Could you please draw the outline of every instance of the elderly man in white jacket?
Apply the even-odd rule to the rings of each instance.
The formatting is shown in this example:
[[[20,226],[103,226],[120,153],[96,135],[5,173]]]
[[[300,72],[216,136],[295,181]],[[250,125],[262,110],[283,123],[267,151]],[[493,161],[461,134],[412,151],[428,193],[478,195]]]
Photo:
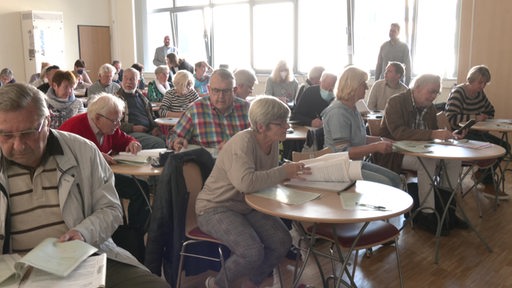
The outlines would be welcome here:
[[[113,182],[113,173],[97,149],[91,142],[73,134],[53,130],[49,128],[49,112],[42,93],[33,87],[25,84],[13,84],[0,89],[0,222],[0,244],[3,249],[1,253],[27,253],[45,238],[54,237],[62,241],[78,240],[87,242],[107,254],[107,287],[169,287],[166,282],[151,273],[128,252],[116,246],[110,236],[122,222],[122,210]]]

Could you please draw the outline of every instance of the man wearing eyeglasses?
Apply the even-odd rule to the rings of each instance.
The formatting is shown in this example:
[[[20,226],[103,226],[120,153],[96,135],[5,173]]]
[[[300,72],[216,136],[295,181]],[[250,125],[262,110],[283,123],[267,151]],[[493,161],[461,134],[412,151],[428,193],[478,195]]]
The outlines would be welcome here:
[[[14,83],[0,89],[0,189],[0,245],[3,254],[28,252],[43,240],[49,237],[57,238],[61,242],[75,240],[84,241],[94,246],[107,255],[107,266],[106,287],[169,287],[164,280],[152,274],[128,252],[116,246],[110,237],[122,221],[122,208],[115,190],[113,173],[99,151],[91,142],[73,134],[50,129],[49,124],[49,111],[44,99],[44,94],[31,85]]]
[[[441,79],[438,75],[424,74],[418,76],[414,81],[413,88],[391,97],[387,103],[381,125],[381,136],[395,140],[413,140],[422,141],[438,139],[442,140],[463,138],[466,133],[458,134],[447,129],[439,129],[437,120],[435,107],[432,103],[440,93]],[[428,175],[434,175],[435,169],[439,160],[431,158],[422,158],[423,166],[416,156],[406,156],[398,153],[386,154],[378,162],[383,166],[389,168],[389,163],[400,163],[403,169],[418,171],[418,189],[419,201],[427,207],[436,207],[434,193],[429,193],[432,185]],[[415,217],[416,222],[434,234],[437,228],[437,220],[432,210],[422,210]],[[457,183],[462,163],[458,160],[445,160],[446,172],[440,176],[447,176],[449,183]],[[466,223],[454,214],[449,216],[456,228],[468,228]],[[446,177],[442,177],[441,183],[444,187],[448,187]],[[448,232],[443,224],[443,234]]]
[[[183,113],[177,124],[172,128],[168,141],[168,147],[178,152],[183,148],[187,148],[188,144],[194,144],[209,148],[221,149],[225,142],[238,132],[246,129],[250,127],[248,116],[249,102],[234,96],[233,89],[235,85],[234,75],[228,70],[224,69],[217,69],[212,74],[209,85],[209,96],[203,97],[192,103]]]
[[[141,144],[134,138],[119,129],[124,109],[124,102],[117,97],[106,93],[100,93],[89,105],[87,113],[77,115],[69,119],[60,126],[59,130],[73,133],[81,136],[93,142],[100,151],[104,159],[110,164],[115,164],[116,162],[111,155],[115,155],[121,152],[128,152],[135,154],[142,149]],[[120,197],[124,199],[129,199],[128,214],[128,222],[131,227],[144,233],[149,214],[149,210],[144,197],[139,190],[137,185],[131,177],[119,174],[115,174],[115,187]],[[139,183],[147,195],[149,191],[149,187],[147,182],[140,180]]]

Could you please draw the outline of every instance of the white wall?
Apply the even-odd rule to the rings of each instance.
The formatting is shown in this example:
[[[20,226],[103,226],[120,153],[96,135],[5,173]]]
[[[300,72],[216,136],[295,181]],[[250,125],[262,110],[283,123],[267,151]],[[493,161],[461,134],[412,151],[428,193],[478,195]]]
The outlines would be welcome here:
[[[78,35],[78,25],[87,25],[110,26],[111,22],[111,5],[110,1],[102,0],[88,0],[80,1],[58,0],[18,0],[16,1],[0,1],[0,27],[2,27],[0,46],[0,69],[7,67],[13,70],[16,79],[20,82],[26,82],[25,76],[24,59],[28,52],[23,50],[21,27],[20,12],[29,10],[46,11],[56,11],[63,12],[64,26],[64,58],[62,62],[67,64],[60,68],[69,70],[73,68],[73,63],[79,58]],[[120,3],[125,2],[126,6],[131,7],[132,0],[112,0]],[[127,43],[133,43],[133,38],[127,41]],[[114,57],[118,55],[113,54]]]

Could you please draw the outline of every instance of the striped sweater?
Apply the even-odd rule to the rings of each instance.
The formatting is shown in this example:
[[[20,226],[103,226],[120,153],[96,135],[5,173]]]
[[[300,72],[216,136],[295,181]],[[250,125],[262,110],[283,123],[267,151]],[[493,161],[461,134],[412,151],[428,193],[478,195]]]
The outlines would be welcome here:
[[[459,123],[474,119],[477,114],[487,114],[491,118],[493,118],[495,113],[495,109],[488,99],[484,91],[478,92],[472,99],[468,96],[463,88],[464,83],[455,87],[451,92],[447,102],[445,112],[452,128],[453,129],[459,129]]]

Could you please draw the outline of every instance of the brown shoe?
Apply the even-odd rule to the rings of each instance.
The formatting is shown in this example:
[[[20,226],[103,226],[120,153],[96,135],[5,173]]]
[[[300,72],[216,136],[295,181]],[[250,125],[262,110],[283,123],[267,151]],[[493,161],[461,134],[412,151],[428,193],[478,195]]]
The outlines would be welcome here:
[[[494,199],[496,196],[496,191],[494,185],[495,184],[486,184],[482,192],[484,196],[489,198]],[[498,199],[501,200],[508,200],[510,196],[499,189],[498,189],[497,193],[498,195]]]

